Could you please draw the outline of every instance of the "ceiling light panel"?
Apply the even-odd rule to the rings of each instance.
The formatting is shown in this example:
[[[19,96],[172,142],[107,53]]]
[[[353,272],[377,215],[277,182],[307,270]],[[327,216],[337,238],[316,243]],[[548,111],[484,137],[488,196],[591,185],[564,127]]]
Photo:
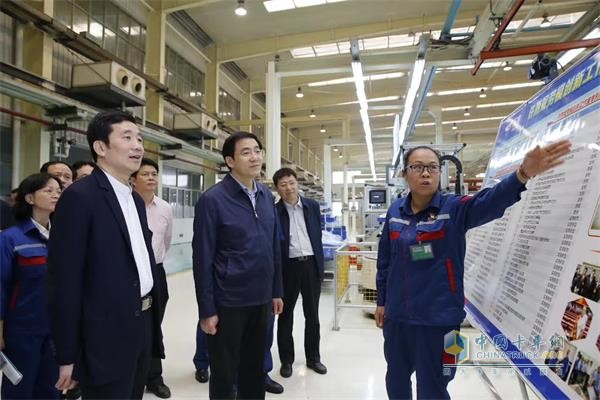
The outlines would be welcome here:
[[[522,104],[527,100],[520,100],[520,101],[500,102],[494,103],[479,104],[475,107],[477,108],[489,108],[496,107],[509,106]]]
[[[316,6],[326,4],[326,0],[293,0],[296,7],[299,8],[305,7]]]
[[[365,50],[369,50],[382,49],[388,48],[388,36],[382,36],[380,37],[370,38],[362,40],[363,44]]]
[[[530,87],[540,86],[544,84],[544,82],[542,81],[535,81],[533,82],[527,82],[523,83],[511,84],[492,86],[491,90],[504,90],[521,88]]]
[[[264,6],[268,12],[275,12],[288,10],[296,8],[293,0],[268,0],[266,1],[262,1]]]
[[[337,44],[335,43],[330,43],[332,44],[317,45],[313,46],[316,55],[318,56],[335,55],[339,54],[339,50]]]
[[[292,48],[291,53],[294,58],[296,58],[315,57],[315,53],[313,48],[311,47],[305,47],[303,48],[299,48],[293,49]]]
[[[389,48],[402,47],[412,46],[417,44],[418,40],[416,39],[416,35],[410,37],[407,33],[402,35],[390,35],[388,39],[388,44]]]

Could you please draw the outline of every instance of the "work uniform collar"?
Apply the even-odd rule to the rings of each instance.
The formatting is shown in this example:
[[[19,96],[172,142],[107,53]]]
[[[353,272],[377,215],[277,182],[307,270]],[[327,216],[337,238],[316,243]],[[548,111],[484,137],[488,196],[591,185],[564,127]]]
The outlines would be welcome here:
[[[251,192],[240,182],[229,173],[224,177],[223,182],[225,186],[230,193],[234,194],[241,191],[247,195]],[[262,193],[263,191],[262,185],[260,185],[253,179],[254,192],[258,193]]]
[[[441,195],[440,191],[437,191],[432,198],[428,205],[423,211],[434,209],[437,211],[439,211],[441,204],[442,195]],[[404,199],[403,203],[400,206],[401,212],[406,215],[413,215],[412,206],[411,208],[412,193],[409,193]]]

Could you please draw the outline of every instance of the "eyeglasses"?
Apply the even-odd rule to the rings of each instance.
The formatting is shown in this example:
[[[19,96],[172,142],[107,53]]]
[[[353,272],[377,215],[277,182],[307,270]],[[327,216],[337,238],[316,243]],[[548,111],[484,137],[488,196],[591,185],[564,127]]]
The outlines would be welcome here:
[[[409,171],[413,173],[422,174],[426,168],[429,174],[436,174],[440,172],[440,166],[435,164],[429,165],[418,164],[414,164],[407,167]]]
[[[249,158],[252,156],[263,158],[265,154],[264,149],[253,149],[255,150],[249,149],[245,149],[240,152],[241,156],[245,158]]]

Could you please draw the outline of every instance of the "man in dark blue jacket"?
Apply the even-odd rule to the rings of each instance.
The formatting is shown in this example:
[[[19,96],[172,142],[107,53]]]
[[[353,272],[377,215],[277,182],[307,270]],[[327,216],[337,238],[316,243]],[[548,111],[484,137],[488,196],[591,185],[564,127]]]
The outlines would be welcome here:
[[[319,301],[324,270],[324,259],[321,232],[320,215],[320,206],[316,201],[299,196],[296,173],[291,168],[283,168],[274,173],[273,182],[281,199],[276,205],[283,233],[281,242],[283,287],[284,287],[284,309],[278,320],[278,345],[281,364],[280,374],[284,377],[291,377],[294,358],[294,345],[292,333],[294,309],[299,294],[301,293],[305,318],[305,354],[307,367],[320,374],[326,374],[327,368],[321,363],[319,346],[320,338],[320,327],[318,313]]]
[[[48,270],[49,310],[51,334],[56,346],[56,356],[59,366],[59,379],[56,386],[59,390],[72,389],[80,380],[83,398],[142,399],[151,356],[164,357],[160,325],[161,301],[155,285],[157,271],[151,244],[151,233],[148,227],[144,201],[128,184],[129,176],[139,169],[144,150],[139,130],[132,115],[120,111],[105,111],[95,116],[88,127],[87,139],[98,166],[87,179],[79,181],[62,194],[55,211],[48,247]]]
[[[200,198],[195,207],[193,250],[193,266],[201,329],[207,334],[210,369],[209,395],[211,399],[233,399],[236,381],[238,399],[260,399],[265,397],[265,381],[263,369],[263,359],[270,313],[280,314],[283,307],[279,242],[280,238],[273,196],[268,188],[254,179],[260,175],[264,153],[261,143],[253,133],[237,132],[228,137],[223,146],[222,153],[230,172],[223,180],[206,191]]]

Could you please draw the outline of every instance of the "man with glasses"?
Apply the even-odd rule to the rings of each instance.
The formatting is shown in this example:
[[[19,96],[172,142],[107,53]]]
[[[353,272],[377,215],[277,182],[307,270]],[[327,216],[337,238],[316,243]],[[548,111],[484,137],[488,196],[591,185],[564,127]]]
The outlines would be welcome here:
[[[195,207],[193,250],[193,266],[201,329],[207,334],[210,371],[209,395],[211,399],[236,399],[235,386],[237,382],[237,399],[265,399],[264,361],[263,357],[271,313],[280,314],[283,307],[280,256],[280,238],[273,196],[268,188],[255,180],[260,174],[264,155],[262,145],[254,134],[246,132],[236,132],[227,138],[222,149],[223,157],[230,171],[223,180],[210,188],[200,197]]]

